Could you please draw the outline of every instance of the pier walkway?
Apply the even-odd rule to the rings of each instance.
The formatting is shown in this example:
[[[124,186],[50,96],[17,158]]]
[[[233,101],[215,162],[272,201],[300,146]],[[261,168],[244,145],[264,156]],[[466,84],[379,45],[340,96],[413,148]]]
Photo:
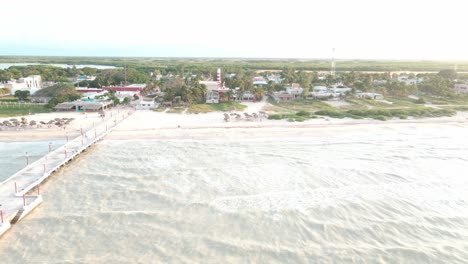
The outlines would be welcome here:
[[[17,172],[7,179],[0,183],[0,236],[5,232],[14,224],[23,218],[43,201],[40,192],[40,184],[60,168],[101,139],[114,129],[116,125],[132,114],[134,110],[127,108],[113,109],[110,116],[106,118],[101,122],[86,130],[82,130],[79,136],[67,142],[62,146],[54,150],[49,149],[49,153],[44,156],[33,163],[29,164],[29,158],[26,156],[26,167]]]

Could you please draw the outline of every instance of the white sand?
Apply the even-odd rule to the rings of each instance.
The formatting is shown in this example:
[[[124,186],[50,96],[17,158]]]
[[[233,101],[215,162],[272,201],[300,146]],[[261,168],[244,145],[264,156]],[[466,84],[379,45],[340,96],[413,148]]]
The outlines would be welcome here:
[[[51,113],[44,113],[26,116],[24,116],[28,121],[35,120],[38,124],[42,121],[47,122],[56,118],[75,118],[72,122],[65,127],[60,127],[52,125],[49,129],[47,125],[42,125],[42,128],[33,127],[21,128],[8,128],[6,131],[4,127],[0,127],[0,141],[33,141],[59,139],[67,140],[66,139],[67,134],[70,139],[79,135],[81,128],[85,131],[93,127],[93,124],[97,125],[103,120],[97,112],[84,113],[72,112],[55,112]],[[106,120],[111,119],[111,111],[113,116],[116,112],[121,110],[114,109],[114,110],[106,112]],[[0,118],[0,122],[14,118],[20,120],[22,116],[14,117]]]
[[[400,127],[437,127],[449,125],[468,127],[468,112],[462,112],[453,117],[381,121],[366,119],[357,120],[351,119],[339,119],[327,118],[313,119],[303,122],[289,122],[285,120],[267,120],[245,121],[247,120],[225,122],[222,111],[203,114],[173,114],[142,110],[138,111],[120,124],[105,138],[110,139],[133,139],[137,138],[160,139],[218,139],[262,137],[266,138],[289,137],[312,137],[316,135],[332,133],[353,133],[372,128],[381,129],[396,129]],[[85,130],[91,128],[93,122],[100,122],[101,118],[95,113],[82,114],[73,112],[60,112],[56,113],[39,114],[27,117],[28,120],[45,121],[59,117],[72,117],[76,119],[66,129],[54,127],[52,128],[30,129],[15,131],[0,131],[0,141],[22,141],[60,139],[65,139],[66,132],[70,137],[79,136],[80,126]],[[247,113],[259,112],[266,103],[248,103],[248,108],[239,114]],[[109,111],[106,118],[110,117]],[[2,118],[0,122],[6,119]]]

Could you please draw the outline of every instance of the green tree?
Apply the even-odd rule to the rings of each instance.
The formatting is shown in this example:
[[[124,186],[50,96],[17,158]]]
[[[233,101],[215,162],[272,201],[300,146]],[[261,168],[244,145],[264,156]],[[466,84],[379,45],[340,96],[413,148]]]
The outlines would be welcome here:
[[[449,69],[446,69],[439,71],[438,75],[446,79],[452,80],[456,79],[458,74],[457,73],[455,70]]]
[[[16,92],[15,90],[14,96],[16,97],[20,100],[25,100],[29,97],[30,93],[31,92],[27,91],[17,90]]]

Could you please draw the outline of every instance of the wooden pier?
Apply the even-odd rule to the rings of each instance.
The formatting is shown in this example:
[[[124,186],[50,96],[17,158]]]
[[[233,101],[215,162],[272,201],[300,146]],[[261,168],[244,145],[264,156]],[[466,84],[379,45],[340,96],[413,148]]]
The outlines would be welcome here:
[[[7,179],[0,183],[0,236],[10,229],[12,224],[13,225],[22,219],[43,201],[40,192],[40,184],[60,168],[65,165],[91,146],[100,140],[114,129],[116,125],[132,114],[133,110],[125,109],[115,109],[113,115],[99,124],[94,125],[86,131],[80,131],[80,136],[68,141],[62,146],[52,151],[49,145],[49,152],[44,156],[33,163],[29,164],[29,157],[26,157],[26,166]]]

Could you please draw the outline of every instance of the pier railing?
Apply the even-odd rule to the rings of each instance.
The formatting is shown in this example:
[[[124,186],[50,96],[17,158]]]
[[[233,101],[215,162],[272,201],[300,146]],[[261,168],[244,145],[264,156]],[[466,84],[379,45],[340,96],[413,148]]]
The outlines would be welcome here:
[[[0,212],[3,222],[0,222],[0,235],[3,234],[1,230],[5,229],[6,223],[10,224],[9,220],[16,219],[18,221],[23,218],[25,214],[32,210],[28,205],[33,204],[38,205],[42,200],[39,189],[40,184],[56,171],[95,143],[100,140],[115,128],[117,124],[124,120],[134,112],[130,109],[115,109],[116,112],[109,118],[107,118],[98,124],[93,124],[90,128],[85,130],[81,129],[78,137],[68,140],[65,144],[54,150],[49,146],[49,152],[35,162],[29,163],[29,158],[26,154],[26,166],[5,180],[0,183]],[[35,188],[37,189],[37,196],[29,203],[26,202],[34,197],[28,196],[28,200],[26,194]],[[17,214],[21,211],[21,215]]]

